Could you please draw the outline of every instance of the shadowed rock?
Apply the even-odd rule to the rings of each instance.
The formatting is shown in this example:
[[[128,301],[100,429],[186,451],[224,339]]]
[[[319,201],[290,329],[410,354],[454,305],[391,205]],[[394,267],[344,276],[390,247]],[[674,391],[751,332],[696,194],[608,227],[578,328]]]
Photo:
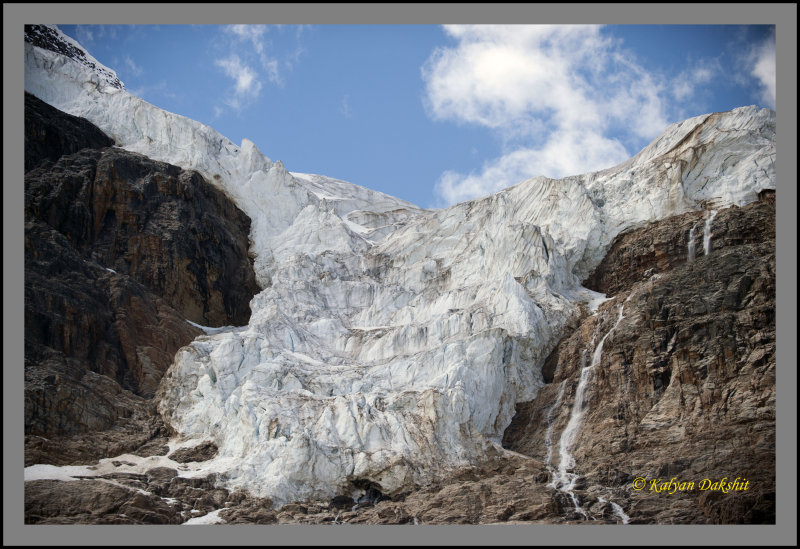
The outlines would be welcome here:
[[[86,148],[97,149],[114,145],[114,141],[98,128],[86,120],[63,112],[47,104],[31,94],[25,92],[25,173],[45,162],[55,162],[62,156],[72,154]]]

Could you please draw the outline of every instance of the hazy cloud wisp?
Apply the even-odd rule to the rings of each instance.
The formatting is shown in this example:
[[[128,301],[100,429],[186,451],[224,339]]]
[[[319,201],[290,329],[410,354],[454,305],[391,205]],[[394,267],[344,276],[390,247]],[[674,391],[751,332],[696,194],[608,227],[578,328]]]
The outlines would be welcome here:
[[[240,111],[259,97],[264,83],[270,83],[279,86],[284,86],[283,73],[291,69],[298,60],[303,50],[298,43],[293,52],[286,55],[284,60],[270,54],[270,50],[275,50],[274,45],[268,37],[272,26],[264,25],[239,25],[225,25],[221,32],[223,51],[228,51],[227,55],[215,58],[214,65],[222,69],[225,74],[234,81],[233,89],[223,100],[224,105]],[[215,118],[220,116],[226,109],[222,106],[217,104],[214,108]],[[299,33],[294,40],[299,40]]]
[[[247,102],[258,97],[262,86],[261,82],[258,80],[256,72],[246,64],[236,54],[232,54],[224,59],[219,59],[215,61],[215,65],[221,68],[226,75],[234,80],[234,88],[232,93],[226,100],[226,104],[237,110],[241,109]]]

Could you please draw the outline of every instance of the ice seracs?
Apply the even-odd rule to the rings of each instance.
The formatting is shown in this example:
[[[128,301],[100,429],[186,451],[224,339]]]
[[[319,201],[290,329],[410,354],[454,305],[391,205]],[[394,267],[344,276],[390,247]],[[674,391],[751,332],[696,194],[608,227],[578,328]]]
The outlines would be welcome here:
[[[249,326],[201,336],[179,351],[157,394],[160,414],[183,437],[214,441],[220,452],[213,462],[227,488],[245,487],[256,495],[271,497],[276,504],[357,491],[366,480],[386,492],[408,489],[482,458],[509,425],[517,402],[533,399],[542,385],[541,364],[585,304],[595,308],[602,298],[580,286],[620,232],[664,217],[699,209],[711,200],[718,207],[755,201],[760,190],[774,187],[774,112],[750,107],[698,117],[676,124],[631,160],[607,170],[558,180],[537,177],[495,194],[435,211],[424,211],[404,201],[339,180],[287,170],[280,162],[272,162],[246,139],[240,147],[205,125],[154,107],[122,89],[83,85],[98,78],[89,67],[57,52],[26,44],[26,89],[62,110],[91,120],[125,148],[199,172],[230,195],[252,220],[251,245],[258,280],[264,290],[252,299]]]

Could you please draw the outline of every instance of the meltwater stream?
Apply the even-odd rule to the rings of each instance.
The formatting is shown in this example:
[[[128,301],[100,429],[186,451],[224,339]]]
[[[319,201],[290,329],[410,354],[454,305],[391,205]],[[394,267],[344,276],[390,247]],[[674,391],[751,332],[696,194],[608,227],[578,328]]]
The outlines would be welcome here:
[[[552,441],[553,421],[555,412],[557,411],[561,404],[565,390],[566,382],[566,378],[561,384],[558,396],[554,403],[547,412],[546,418],[547,428],[545,436],[546,456],[546,466],[553,479],[551,486],[555,481],[555,470],[552,464],[552,454],[553,446]]]
[[[710,254],[711,250],[711,238],[712,236],[711,227],[713,220],[717,213],[717,210],[711,210],[707,219],[705,223],[703,240],[704,250],[705,255]]]
[[[697,224],[694,224],[690,230],[688,238],[688,253],[687,262],[693,262],[695,258],[695,231]]]
[[[607,500],[599,496],[598,500],[602,503],[609,503],[613,510],[615,515],[620,518],[623,524],[628,524],[630,521],[630,517],[626,514],[621,506],[616,503]]]
[[[584,394],[589,377],[593,369],[600,361],[605,340],[615,330],[622,320],[625,303],[630,300],[633,293],[619,307],[618,317],[616,323],[602,338],[594,350],[590,364],[586,365],[586,351],[583,352],[581,362],[581,371],[569,420],[561,436],[559,446],[559,466],[557,471],[553,471],[550,486],[569,495],[575,507],[575,511],[588,519],[588,515],[579,503],[574,491],[579,475],[571,471],[575,468],[576,462],[570,451],[574,443],[586,410],[584,403]],[[555,406],[548,413],[548,430],[545,442],[548,447],[548,465],[551,457],[551,452],[548,442],[550,435],[552,421],[551,412],[560,401],[563,395],[563,385]]]

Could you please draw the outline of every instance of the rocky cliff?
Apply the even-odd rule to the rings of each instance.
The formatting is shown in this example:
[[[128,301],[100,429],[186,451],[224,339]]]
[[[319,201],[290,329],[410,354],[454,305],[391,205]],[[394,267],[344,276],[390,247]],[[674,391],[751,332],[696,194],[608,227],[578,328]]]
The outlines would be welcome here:
[[[546,461],[557,479],[563,459],[574,458],[566,470],[580,477],[573,490],[581,508],[588,508],[603,495],[622,505],[635,523],[772,523],[775,518],[775,224],[773,201],[764,201],[718,212],[710,227],[712,248],[707,256],[700,251],[693,261],[687,261],[691,228],[704,225],[709,213],[690,213],[620,236],[590,280],[601,281],[597,288],[615,295],[560,343],[545,365],[543,374],[550,382],[532,402],[521,403],[503,441],[508,448]],[[751,483],[747,490],[724,492],[698,489],[703,479],[719,480],[727,477],[731,483],[738,477]],[[662,493],[650,489],[653,478],[668,481],[676,477],[678,482],[696,482],[696,489]],[[576,406],[582,407],[579,427],[564,453],[564,435]],[[583,367],[588,369],[588,384],[578,404],[575,399]],[[648,478],[647,487],[638,491],[632,488],[636,477]],[[606,334],[597,363],[591,359]]]
[[[157,433],[151,400],[176,351],[203,332],[197,325],[247,324],[250,313],[248,302],[258,289],[248,252],[249,221],[224,194],[207,184],[199,175],[116,148],[100,130],[88,122],[60,112],[31,95],[26,95],[26,161],[31,168],[25,174],[25,342],[27,463],[36,463],[41,451],[57,462],[69,462],[81,456],[103,457],[139,445]],[[82,435],[67,451],[51,440],[53,436]],[[99,435],[96,443],[86,444],[86,433],[109,432],[115,425],[124,435]]]

